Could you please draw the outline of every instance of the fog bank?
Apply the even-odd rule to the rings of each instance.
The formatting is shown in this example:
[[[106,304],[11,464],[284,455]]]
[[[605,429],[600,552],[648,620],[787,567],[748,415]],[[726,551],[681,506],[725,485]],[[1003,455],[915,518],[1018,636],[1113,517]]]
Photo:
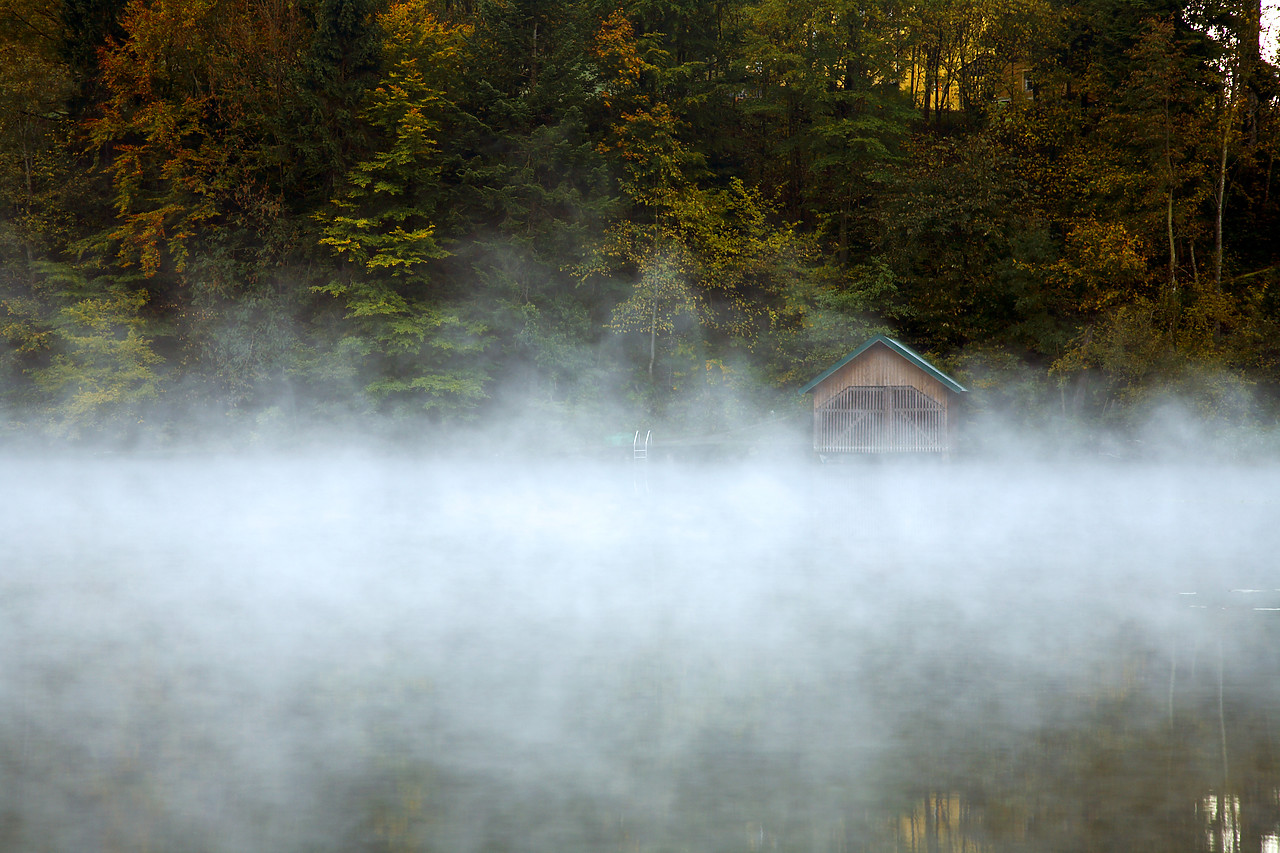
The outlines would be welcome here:
[[[729,464],[448,462],[399,454],[346,452],[232,455],[6,457],[0,464],[8,488],[0,498],[0,780],[0,845],[9,850],[603,849],[764,845],[759,839],[821,836],[853,814],[885,813],[918,785],[954,785],[918,775],[978,760],[1010,763],[1024,741],[1118,692],[1151,696],[1150,727],[1211,687],[1221,658],[1229,696],[1241,704],[1274,699],[1274,653],[1258,658],[1259,638],[1275,637],[1280,537],[1276,464],[1178,466],[1165,463]],[[942,759],[967,742],[975,752],[960,762]]]

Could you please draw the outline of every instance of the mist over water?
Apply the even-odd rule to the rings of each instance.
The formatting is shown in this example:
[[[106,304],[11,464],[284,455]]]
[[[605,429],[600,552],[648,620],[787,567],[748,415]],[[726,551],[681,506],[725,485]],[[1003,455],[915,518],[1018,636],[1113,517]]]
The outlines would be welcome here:
[[[0,850],[579,850],[926,849],[911,833],[919,803],[963,802],[968,829],[933,819],[931,848],[1041,849],[1108,839],[1090,796],[1142,827],[1153,850],[1176,837],[1207,843],[1202,800],[1244,784],[1272,806],[1245,811],[1265,822],[1279,807],[1275,754],[1278,662],[1280,505],[1278,466],[1102,462],[807,465],[747,463],[635,467],[621,462],[455,463],[403,454],[343,452],[253,455],[81,456],[5,458],[0,539]],[[1061,807],[1032,806],[1021,790],[1043,777],[1039,798]],[[1096,752],[1124,769],[1121,777],[1093,766]]]

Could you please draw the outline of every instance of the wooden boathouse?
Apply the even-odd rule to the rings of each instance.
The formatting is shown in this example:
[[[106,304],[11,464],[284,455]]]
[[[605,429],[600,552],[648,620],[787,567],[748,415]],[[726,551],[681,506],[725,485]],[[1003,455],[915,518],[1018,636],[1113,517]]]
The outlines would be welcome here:
[[[823,459],[849,454],[894,453],[948,453],[953,449],[959,396],[967,390],[906,345],[884,335],[876,335],[804,387],[800,392],[814,394],[813,450]]]

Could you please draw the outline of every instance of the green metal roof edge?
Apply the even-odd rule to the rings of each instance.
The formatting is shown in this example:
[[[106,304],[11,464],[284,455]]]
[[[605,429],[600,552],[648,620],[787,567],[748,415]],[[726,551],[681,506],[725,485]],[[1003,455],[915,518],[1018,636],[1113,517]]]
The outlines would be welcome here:
[[[882,334],[877,334],[851,353],[839,361],[799,391],[802,395],[809,392],[823,381],[877,343],[882,343],[936,379],[949,389],[959,393],[966,393],[967,389],[935,367],[908,346]]]

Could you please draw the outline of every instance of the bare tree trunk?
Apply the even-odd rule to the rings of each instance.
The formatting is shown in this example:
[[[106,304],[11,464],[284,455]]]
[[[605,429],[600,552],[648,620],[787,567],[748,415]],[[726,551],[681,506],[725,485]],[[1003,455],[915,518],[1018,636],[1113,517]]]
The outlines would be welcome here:
[[[1215,195],[1216,214],[1215,221],[1214,292],[1220,292],[1221,288],[1224,242],[1223,227],[1225,200],[1225,186],[1227,173],[1228,151],[1234,110],[1230,110],[1224,122],[1224,128],[1220,151],[1218,180]]]
[[[910,71],[910,89],[914,106],[915,95],[919,81],[919,51],[914,46],[911,50]]]
[[[1174,224],[1174,197],[1171,185],[1167,193],[1167,204],[1166,221],[1169,250],[1169,270],[1168,289],[1166,299],[1166,308],[1169,313],[1169,328],[1172,333],[1176,325],[1176,312],[1175,308],[1178,298],[1178,288],[1176,266],[1177,260]]]
[[[930,124],[931,111],[933,94],[932,89],[936,88],[936,68],[934,62],[935,58],[932,50],[925,50],[923,60],[925,64],[923,78],[923,107],[924,114],[923,119],[926,127]]]
[[[1166,299],[1166,309],[1169,313],[1168,318],[1170,334],[1174,331],[1176,324],[1178,293],[1176,239],[1174,223],[1174,171],[1171,147],[1171,118],[1168,99],[1166,96],[1164,104],[1164,149],[1166,172],[1168,182],[1166,214],[1166,222],[1169,256],[1168,291]]]
[[[33,174],[34,170],[33,155],[29,144],[28,135],[25,130],[21,133],[22,147],[22,156],[26,193],[26,197],[23,202],[24,213],[29,217],[35,206]],[[29,233],[22,241],[26,262],[26,278],[29,286],[34,286],[36,276],[34,267],[35,261]]]
[[[652,312],[650,334],[650,347],[648,369],[648,376],[652,385],[656,353],[657,307],[656,298],[653,303]]]

